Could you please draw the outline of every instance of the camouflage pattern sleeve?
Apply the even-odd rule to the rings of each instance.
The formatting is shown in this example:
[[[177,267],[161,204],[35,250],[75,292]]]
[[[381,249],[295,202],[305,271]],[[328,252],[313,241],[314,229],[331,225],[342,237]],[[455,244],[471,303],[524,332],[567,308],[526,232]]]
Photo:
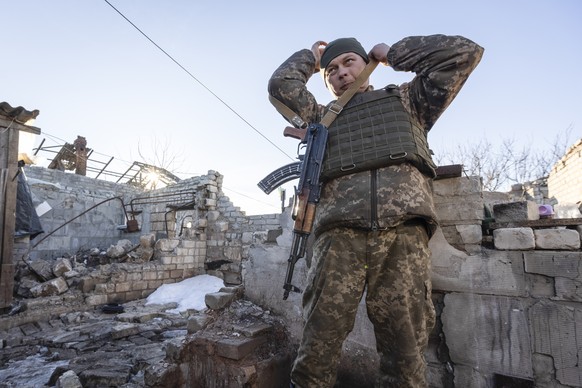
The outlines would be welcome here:
[[[407,37],[392,45],[388,53],[388,63],[397,71],[410,71],[417,74],[411,82],[401,85],[401,94],[405,105],[422,125],[426,131],[430,130],[440,116],[454,99],[469,76],[481,59],[484,49],[470,40],[460,36],[432,35]]]
[[[315,58],[312,52],[308,48],[295,53],[289,58],[274,72],[269,81],[268,86],[268,91],[270,95],[278,99],[301,117],[306,123],[319,122],[321,118],[321,108],[317,103],[314,96],[308,91],[306,85],[311,76],[314,74],[315,66]]]

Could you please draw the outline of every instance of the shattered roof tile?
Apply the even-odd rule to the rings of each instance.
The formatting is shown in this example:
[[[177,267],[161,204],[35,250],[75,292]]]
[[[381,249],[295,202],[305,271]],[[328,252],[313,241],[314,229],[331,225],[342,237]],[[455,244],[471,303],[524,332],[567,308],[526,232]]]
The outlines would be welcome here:
[[[4,116],[17,122],[21,124],[24,124],[31,119],[35,119],[39,114],[39,110],[35,110],[31,111],[27,110],[21,106],[17,107],[12,107],[9,103],[5,102],[0,102],[0,116]]]

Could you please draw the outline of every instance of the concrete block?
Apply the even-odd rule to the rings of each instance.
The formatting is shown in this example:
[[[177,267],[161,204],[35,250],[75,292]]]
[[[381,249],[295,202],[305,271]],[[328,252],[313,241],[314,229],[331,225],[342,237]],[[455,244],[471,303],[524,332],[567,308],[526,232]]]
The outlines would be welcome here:
[[[534,232],[536,249],[565,250],[575,250],[580,248],[581,240],[578,231],[570,229],[536,229]]]
[[[239,326],[237,325],[233,327],[234,330],[241,333],[246,337],[258,337],[269,332],[273,329],[272,325],[264,323],[257,323],[247,326]]]
[[[529,273],[534,273],[551,277],[562,277],[573,280],[582,281],[582,276],[578,269],[582,260],[582,252],[555,252],[533,251],[531,252],[524,252],[524,257],[525,271]]]
[[[484,219],[484,206],[482,198],[476,196],[474,201],[467,201],[467,198],[447,198],[445,202],[440,202],[435,196],[435,208],[440,222],[446,225],[454,223],[458,221],[472,221]]]
[[[226,339],[218,341],[216,345],[216,352],[219,356],[235,360],[240,360],[267,341],[266,337],[260,336],[261,337],[249,338],[238,338]]]
[[[517,202],[513,202],[493,205],[493,215],[496,222],[509,222],[516,221],[539,220],[539,215],[538,204],[533,201],[521,201]]]
[[[455,363],[467,365],[474,365],[481,373],[496,373],[528,379],[533,377],[529,331],[522,329],[529,327],[526,303],[519,299],[509,297],[451,293],[446,295],[444,299],[444,307],[441,317],[451,360]],[[488,341],[480,341],[481,338],[488,338]]]
[[[205,303],[207,307],[211,309],[216,310],[222,309],[228,306],[235,298],[235,294],[223,292],[218,292],[214,293],[210,293],[205,295]]]
[[[88,305],[93,306],[103,305],[107,303],[108,301],[108,297],[105,293],[100,295],[91,295],[86,298],[85,301]]]
[[[476,292],[485,294],[520,295],[526,295],[526,284],[523,269],[523,264],[521,252],[489,250],[484,249],[477,255],[470,255],[453,247],[448,244],[439,228],[429,242],[429,247],[431,251],[431,277],[434,290],[442,290],[464,292]]]
[[[579,205],[574,203],[561,203],[554,205],[554,210],[555,214],[554,218],[582,218],[582,214],[580,210]]]
[[[481,225],[472,224],[468,225],[456,225],[456,229],[457,229],[461,237],[464,244],[480,244],[482,240],[482,230]]]
[[[59,277],[48,281],[31,288],[30,290],[31,294],[35,297],[44,297],[58,295],[62,294],[68,290],[68,285],[66,281],[61,277]]]
[[[494,244],[496,249],[503,250],[529,250],[535,248],[535,242],[534,233],[531,228],[501,228],[493,231]]]
[[[156,242],[155,247],[155,249],[159,251],[166,252],[172,252],[179,245],[180,241],[181,240],[175,239],[160,239]]]
[[[118,323],[112,327],[111,334],[112,339],[118,339],[128,337],[139,333],[139,325],[131,323]]]
[[[554,299],[559,300],[578,302],[582,302],[582,282],[579,281],[561,277],[557,277],[554,281],[555,295]]]
[[[143,248],[154,248],[155,246],[155,235],[154,233],[150,233],[145,235],[140,236],[140,246]]]
[[[582,332],[582,310],[571,306],[566,306],[546,301],[541,301],[530,308],[529,317],[531,325],[533,343],[532,350],[537,353],[551,356],[554,361],[555,374],[556,378],[561,384],[569,386],[579,386],[582,381],[582,369],[578,365],[578,359],[582,356],[579,344],[575,339],[577,333]]]
[[[198,314],[200,315],[195,315],[188,318],[187,327],[188,333],[192,334],[197,332],[200,330],[204,329],[212,320],[210,316],[206,314]]]
[[[58,258],[55,262],[52,269],[54,276],[59,277],[63,275],[63,274],[72,270],[73,269],[72,264],[70,260],[66,258]]]
[[[471,177],[463,177],[443,179],[433,181],[433,191],[435,196],[451,197],[452,196],[465,196],[482,192],[481,178],[477,176],[473,176]]]

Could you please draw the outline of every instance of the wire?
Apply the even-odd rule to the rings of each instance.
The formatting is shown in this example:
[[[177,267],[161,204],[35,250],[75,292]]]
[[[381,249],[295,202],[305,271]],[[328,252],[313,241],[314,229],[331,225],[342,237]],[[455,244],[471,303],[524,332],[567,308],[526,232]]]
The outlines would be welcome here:
[[[292,160],[296,160],[290,156],[251,124],[209,88],[197,78],[161,47],[156,43],[146,34],[131,21],[127,17],[111,4],[108,0],[104,0],[105,2],[130,24],[147,39],[171,60],[177,65],[193,79],[211,94],[252,129],[276,148]]]

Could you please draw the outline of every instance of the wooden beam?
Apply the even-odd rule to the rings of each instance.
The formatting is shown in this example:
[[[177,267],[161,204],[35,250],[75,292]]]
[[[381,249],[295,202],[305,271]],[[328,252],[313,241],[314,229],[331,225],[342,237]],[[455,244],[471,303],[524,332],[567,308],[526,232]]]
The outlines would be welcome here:
[[[547,218],[548,219],[531,220],[523,221],[501,222],[494,222],[489,225],[489,229],[509,228],[528,227],[532,228],[568,226],[573,226],[582,225],[582,218],[563,218],[559,219]]]
[[[14,281],[14,271],[13,254],[16,208],[17,182],[16,176],[18,169],[18,150],[19,130],[16,126],[4,127],[0,126],[0,174],[1,180],[0,223],[0,310],[8,308],[12,302],[12,297]]]
[[[35,127],[22,124],[19,123],[5,116],[0,116],[0,129],[9,128],[13,128],[17,130],[32,133],[38,135],[42,134],[40,128]]]

